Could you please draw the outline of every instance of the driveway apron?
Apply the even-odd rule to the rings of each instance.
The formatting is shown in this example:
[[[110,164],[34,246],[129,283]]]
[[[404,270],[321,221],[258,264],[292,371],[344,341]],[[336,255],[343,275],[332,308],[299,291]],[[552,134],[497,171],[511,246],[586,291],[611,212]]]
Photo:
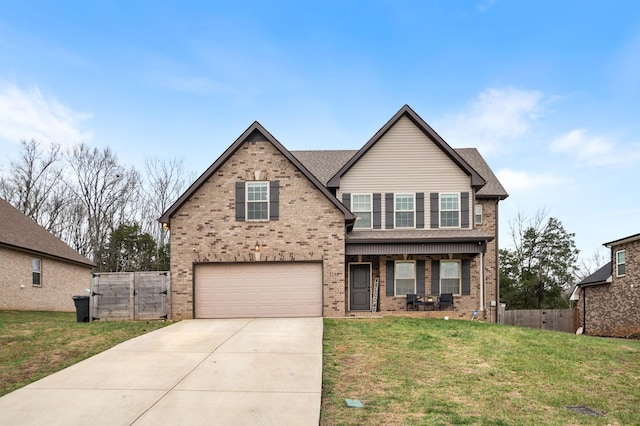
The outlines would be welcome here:
[[[196,425],[317,425],[319,421],[322,377],[322,318],[238,319],[186,320],[135,338],[0,398],[0,424],[15,425],[137,425],[181,424]]]

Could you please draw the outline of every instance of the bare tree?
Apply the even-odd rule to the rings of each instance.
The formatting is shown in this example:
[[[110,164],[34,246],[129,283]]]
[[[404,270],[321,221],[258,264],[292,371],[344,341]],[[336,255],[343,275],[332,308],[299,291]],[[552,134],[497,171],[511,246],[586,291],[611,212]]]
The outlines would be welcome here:
[[[600,250],[595,250],[591,256],[587,258],[582,258],[579,264],[577,273],[577,277],[578,281],[581,281],[594,273],[608,262],[611,260],[603,249],[598,249]]]
[[[79,220],[82,213],[86,229],[88,245],[82,252],[88,256],[92,256],[100,271],[102,251],[108,242],[108,235],[122,223],[132,222],[135,214],[131,206],[140,181],[138,172],[133,169],[127,169],[119,163],[114,153],[108,148],[101,150],[82,144],[71,149],[67,156],[67,160],[72,172],[72,177],[69,181],[69,187],[79,203],[75,208],[74,219]],[[85,241],[77,241],[81,246]]]
[[[0,196],[54,234],[59,235],[61,225],[60,218],[69,198],[69,194],[62,180],[63,170],[61,161],[62,157],[59,144],[52,144],[46,152],[40,149],[40,142],[32,139],[21,141],[22,149],[19,159],[15,161],[11,161],[6,175],[0,178]]]
[[[147,158],[145,161],[145,175],[146,181],[144,186],[142,186],[142,195],[141,199],[144,204],[144,209],[140,210],[144,212],[143,221],[143,230],[153,236],[159,249],[168,243],[168,231],[163,228],[156,220],[174,203],[184,190],[185,186],[185,173],[183,160],[174,158],[169,159]]]

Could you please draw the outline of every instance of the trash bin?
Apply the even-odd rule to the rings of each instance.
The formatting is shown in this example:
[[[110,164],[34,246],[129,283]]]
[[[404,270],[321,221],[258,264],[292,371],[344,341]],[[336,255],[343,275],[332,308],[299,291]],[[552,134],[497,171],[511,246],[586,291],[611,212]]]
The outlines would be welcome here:
[[[75,302],[77,322],[89,322],[89,296],[73,296],[74,304]]]

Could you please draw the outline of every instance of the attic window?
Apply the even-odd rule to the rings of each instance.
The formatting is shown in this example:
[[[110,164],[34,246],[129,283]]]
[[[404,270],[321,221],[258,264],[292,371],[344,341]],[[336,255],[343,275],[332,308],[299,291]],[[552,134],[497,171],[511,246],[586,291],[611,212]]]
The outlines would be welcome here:
[[[32,282],[33,286],[40,287],[41,285],[41,259],[37,258],[33,258],[32,261]]]
[[[268,182],[247,182],[247,198],[246,202],[247,208],[247,220],[269,220],[269,197],[268,193],[269,187]]]

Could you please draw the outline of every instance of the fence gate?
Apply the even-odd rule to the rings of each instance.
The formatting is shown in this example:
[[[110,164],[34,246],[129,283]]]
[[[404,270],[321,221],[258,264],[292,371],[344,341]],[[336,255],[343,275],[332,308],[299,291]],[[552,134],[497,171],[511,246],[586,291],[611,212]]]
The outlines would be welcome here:
[[[170,279],[169,272],[151,271],[153,272],[144,272],[98,273],[94,274],[92,286],[92,320],[130,320],[167,318],[169,311],[169,301]]]

